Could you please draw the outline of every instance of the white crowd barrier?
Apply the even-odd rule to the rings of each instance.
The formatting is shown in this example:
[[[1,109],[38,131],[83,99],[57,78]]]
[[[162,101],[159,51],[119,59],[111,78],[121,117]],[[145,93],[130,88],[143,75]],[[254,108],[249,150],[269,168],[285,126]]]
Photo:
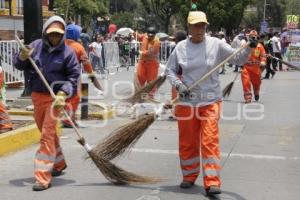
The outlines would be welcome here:
[[[104,59],[104,63],[105,69],[109,72],[116,72],[121,67],[127,67],[127,69],[130,67],[135,67],[138,61],[139,57],[138,52],[140,49],[140,43],[130,43],[130,51],[125,54],[121,50],[117,42],[103,42]],[[5,72],[5,82],[12,82],[23,81],[24,77],[23,72],[16,69],[12,64],[13,56],[15,52],[19,51],[19,47],[16,41],[12,40],[13,41],[0,41],[0,54],[2,58],[1,63],[2,61],[2,67]],[[161,64],[166,64],[172,48],[167,40],[166,42],[161,42],[160,52],[159,55],[159,59]]]
[[[12,40],[13,41],[0,41],[0,52],[2,67],[5,73],[4,74],[4,78],[5,82],[14,82],[23,81],[24,79],[23,72],[18,70],[14,67],[13,66],[13,56],[15,52],[19,51],[19,46],[16,41]]]

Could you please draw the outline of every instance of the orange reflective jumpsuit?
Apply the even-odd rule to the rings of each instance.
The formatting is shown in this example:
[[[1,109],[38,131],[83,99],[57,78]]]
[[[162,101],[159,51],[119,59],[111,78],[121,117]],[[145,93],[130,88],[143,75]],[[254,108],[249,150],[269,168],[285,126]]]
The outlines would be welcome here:
[[[159,64],[158,58],[160,47],[160,43],[159,39],[155,37],[152,41],[149,41],[148,36],[144,36],[142,41],[141,48],[141,53],[137,68],[137,78],[141,87],[142,87],[147,83],[157,78],[158,74]],[[153,97],[156,90],[155,88],[150,92],[149,97]]]
[[[189,182],[194,183],[198,177],[199,173],[203,173],[203,178],[204,188],[207,189],[211,186],[221,187],[221,179],[220,175],[221,167],[220,163],[219,134],[218,122],[220,118],[221,108],[221,101],[222,97],[219,79],[219,73],[216,71],[205,80],[190,90],[191,96],[179,98],[180,102],[175,107],[175,115],[178,121],[179,137],[179,152],[180,162],[183,178],[183,182]],[[230,55],[236,51],[230,45],[225,42],[213,37],[205,36],[205,40],[196,44],[189,38],[178,43],[176,47],[170,56],[166,68],[166,75],[172,85],[176,86],[183,83],[188,88],[202,77],[206,75],[208,71],[212,69]],[[245,63],[251,51],[249,47],[232,59],[231,63],[241,65]],[[178,78],[178,72],[180,68],[183,74]]]
[[[7,131],[12,130],[13,126],[12,125],[11,120],[7,112],[4,104],[0,100],[0,133],[6,132]],[[0,67],[0,91],[4,86],[4,73],[2,69],[2,67]]]
[[[220,187],[221,183],[219,173],[221,169],[220,162],[219,139],[219,132],[218,123],[221,111],[221,102],[217,102],[215,103],[201,107],[197,107],[182,105],[177,105],[175,108],[175,115],[178,119],[179,139],[179,150],[180,162],[183,176],[185,181],[194,182],[197,178],[201,169],[200,162],[202,165],[203,180],[205,188],[211,185],[214,185]],[[201,159],[199,155],[201,151]]]
[[[243,68],[241,73],[241,77],[243,88],[245,102],[247,103],[251,102],[252,98],[251,86],[253,86],[254,95],[259,95],[261,82],[261,70],[260,66],[266,64],[266,55],[265,50],[262,44],[259,43],[255,49],[252,49],[251,55],[249,56],[248,60],[243,66]]]
[[[75,52],[79,63],[82,63],[85,73],[86,72],[89,74],[93,72],[93,69],[91,64],[89,60],[85,50],[83,46],[78,42],[70,39],[66,39],[65,42],[65,44],[71,47]],[[77,111],[80,100],[81,89],[79,86],[78,89],[77,94],[76,94],[72,97],[67,99],[65,109],[74,122],[75,122],[76,118],[76,111]],[[65,119],[61,122],[67,125],[71,126],[71,123],[66,119]]]

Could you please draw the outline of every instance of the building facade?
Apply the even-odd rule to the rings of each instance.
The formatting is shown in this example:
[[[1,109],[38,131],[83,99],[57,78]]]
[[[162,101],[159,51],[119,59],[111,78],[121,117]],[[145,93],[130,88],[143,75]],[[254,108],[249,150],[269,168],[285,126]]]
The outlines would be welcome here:
[[[22,35],[23,35],[24,28],[23,19],[23,1],[25,0],[0,0],[0,39],[3,40],[13,40],[15,34]],[[54,14],[53,12],[48,10],[49,0],[42,0],[43,17],[46,18],[53,15]]]

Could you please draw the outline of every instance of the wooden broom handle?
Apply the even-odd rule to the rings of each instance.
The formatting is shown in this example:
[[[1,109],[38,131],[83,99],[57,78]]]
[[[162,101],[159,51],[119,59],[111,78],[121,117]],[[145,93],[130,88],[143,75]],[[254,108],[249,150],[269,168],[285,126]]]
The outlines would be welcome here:
[[[187,88],[190,90],[199,84],[206,79],[213,73],[218,69],[221,67],[227,62],[243,50],[250,45],[249,44],[248,42],[246,45],[240,48],[235,52],[229,56],[219,64],[213,68],[204,75],[198,80],[195,82],[189,87]],[[176,98],[171,101],[172,106],[179,98],[178,95]]]
[[[289,67],[299,71],[300,69],[300,67],[298,67],[290,63],[276,57],[271,55],[266,55],[269,57],[273,59],[275,59],[285,64]]]
[[[30,62],[41,79],[47,88],[50,93],[51,96],[54,100],[56,97],[56,96],[52,89],[48,83],[44,76],[39,69],[34,61],[31,56],[28,58]],[[73,127],[77,135],[80,139],[83,139],[83,137],[79,130],[73,122],[71,118],[67,112],[66,113],[65,109],[62,109],[65,115],[70,122],[72,127]],[[22,42],[16,34],[15,37],[17,41],[21,47],[22,48],[26,48]]]

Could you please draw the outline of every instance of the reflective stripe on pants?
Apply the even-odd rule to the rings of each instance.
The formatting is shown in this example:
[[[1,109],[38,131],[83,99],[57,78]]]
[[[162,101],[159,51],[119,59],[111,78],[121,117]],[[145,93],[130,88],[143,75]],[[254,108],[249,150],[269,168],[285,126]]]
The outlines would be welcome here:
[[[178,120],[179,136],[179,153],[182,172],[183,176],[183,180],[195,182],[200,172],[200,160],[202,160],[203,177],[204,187],[207,188],[212,185],[220,186],[221,182],[219,173],[221,168],[220,163],[219,134],[218,121],[220,117],[221,106],[221,102],[217,102],[210,105],[199,107],[193,107],[185,105],[177,105],[175,109],[175,114]]]
[[[34,107],[34,118],[37,125],[41,133],[40,146],[36,154],[35,159],[35,166],[34,170],[35,178],[37,182],[43,185],[48,185],[51,181],[52,178],[51,173],[52,169],[61,170],[66,164],[59,143],[59,139],[57,135],[56,130],[57,117],[59,116],[59,112],[56,110],[52,110],[51,106],[52,102],[52,98],[50,94],[33,92],[32,95],[32,99]]]

